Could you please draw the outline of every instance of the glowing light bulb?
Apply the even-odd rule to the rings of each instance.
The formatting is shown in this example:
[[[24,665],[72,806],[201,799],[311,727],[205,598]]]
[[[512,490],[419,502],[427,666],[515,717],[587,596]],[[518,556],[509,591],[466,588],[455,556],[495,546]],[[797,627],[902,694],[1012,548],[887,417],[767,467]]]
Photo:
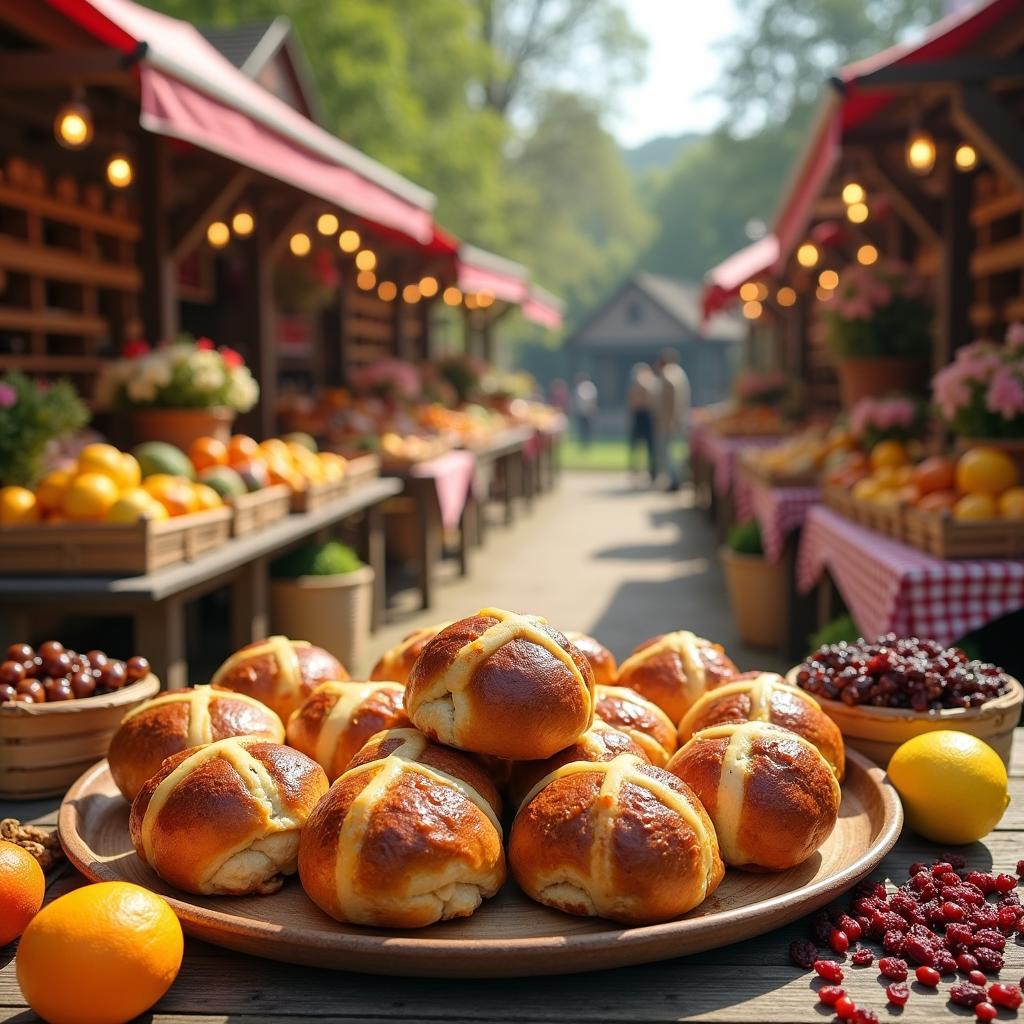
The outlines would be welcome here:
[[[375,274],[369,270],[363,270],[358,273],[356,279],[357,287],[365,291],[372,290],[376,285],[377,280]]]
[[[124,153],[115,153],[109,158],[106,168],[106,176],[109,184],[116,188],[126,188],[130,186],[134,178],[134,168],[129,158]]]
[[[343,252],[352,253],[359,249],[361,242],[361,238],[358,232],[352,229],[345,229],[339,236],[338,241],[339,247]]]
[[[776,295],[776,300],[777,304],[783,307],[791,307],[796,303],[797,295],[794,289],[788,286],[783,286],[778,291]]]
[[[829,269],[825,269],[819,274],[818,281],[820,288],[828,291],[832,291],[839,285],[839,275],[835,270]]]
[[[251,235],[255,226],[255,220],[253,214],[247,210],[238,210],[232,218],[231,226],[234,233],[241,237],[247,237]]]
[[[479,308],[484,309],[490,307],[494,301],[494,296],[486,292],[482,292],[477,295],[477,301]]]
[[[355,260],[356,267],[362,271],[370,271],[374,270],[377,264],[377,259],[376,255],[372,250],[364,249],[356,253]]]
[[[954,152],[954,161],[958,170],[966,172],[972,170],[977,164],[977,153],[972,145],[965,143],[961,143]]]
[[[402,288],[402,295],[403,301],[409,304],[414,304],[419,302],[421,297],[421,293],[417,284],[408,284]]]
[[[870,266],[877,262],[879,255],[878,249],[872,244],[868,243],[860,246],[857,251],[856,256],[859,263],[864,266]]]
[[[817,264],[820,258],[820,253],[818,247],[814,244],[810,242],[804,242],[797,250],[796,256],[799,264],[806,268],[812,268]]]
[[[460,289],[454,286],[449,286],[444,291],[442,296],[444,303],[450,306],[458,306],[462,301],[462,293]]]
[[[866,193],[863,187],[857,182],[851,181],[844,186],[841,193],[843,201],[848,205],[864,202],[866,198]]]
[[[65,148],[75,150],[84,148],[92,141],[94,129],[90,110],[83,102],[75,101],[63,105],[58,111],[54,120],[54,134],[57,142]]]
[[[846,216],[851,223],[859,224],[865,222],[869,216],[869,208],[864,202],[857,202],[848,206],[846,212]]]
[[[819,286],[816,290],[816,296],[819,301],[826,302],[833,298],[834,292],[828,289],[823,288]]]
[[[912,133],[908,139],[905,152],[906,166],[916,174],[925,175],[930,173],[934,167],[936,159],[936,146],[933,138],[929,132],[919,130]]]
[[[295,232],[289,240],[289,248],[293,255],[297,257],[304,257],[310,253],[312,247],[312,243],[309,235],[303,232]]]
[[[378,297],[382,300],[386,302],[392,301],[396,298],[398,289],[394,281],[382,281],[378,287]]]
[[[753,301],[758,299],[758,287],[756,283],[752,281],[748,281],[741,285],[739,291],[739,296],[742,301],[746,302]]]
[[[222,221],[214,221],[208,227],[206,233],[207,240],[211,247],[218,249],[224,248],[230,240],[231,232],[227,224]]]
[[[751,320],[756,320],[762,315],[763,309],[762,303],[756,300],[752,300],[744,303],[742,307],[742,312],[744,317]]]
[[[438,293],[439,287],[438,281],[432,276],[428,275],[421,278],[418,287],[421,295],[425,298],[430,298],[434,296]]]
[[[317,220],[317,230],[321,235],[328,236],[335,234],[339,228],[339,219],[334,213],[322,213]]]

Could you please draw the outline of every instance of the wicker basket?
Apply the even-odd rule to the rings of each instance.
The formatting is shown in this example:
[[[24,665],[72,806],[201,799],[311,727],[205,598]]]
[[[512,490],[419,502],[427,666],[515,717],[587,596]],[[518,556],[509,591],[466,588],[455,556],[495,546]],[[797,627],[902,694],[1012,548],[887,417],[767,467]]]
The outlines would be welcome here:
[[[237,537],[253,533],[281,520],[289,514],[291,506],[291,490],[286,484],[278,484],[236,497],[231,500],[234,516],[232,527],[232,534]]]
[[[908,709],[846,704],[811,694],[840,729],[848,745],[884,767],[897,748],[908,739],[924,733],[942,730],[957,730],[980,738],[994,749],[1005,763],[1009,763],[1014,731],[1020,721],[1024,689],[1014,677],[1008,677],[1010,688],[1008,692],[978,707],[924,712],[916,712]],[[787,674],[787,681],[795,685],[798,666]]]
[[[38,704],[10,703],[0,705],[0,799],[34,799],[61,795],[91,765],[106,755],[110,740],[125,714],[156,694],[160,688],[159,680],[152,674],[144,679],[106,695],[53,703]]]
[[[304,490],[291,492],[291,511],[297,513],[304,513],[318,511],[336,500],[344,494],[348,488],[346,480],[317,483],[309,481]]]
[[[904,515],[904,540],[909,544],[937,557],[945,559],[1024,558],[1024,522],[1014,520],[958,521],[946,512],[928,512],[908,507]]]

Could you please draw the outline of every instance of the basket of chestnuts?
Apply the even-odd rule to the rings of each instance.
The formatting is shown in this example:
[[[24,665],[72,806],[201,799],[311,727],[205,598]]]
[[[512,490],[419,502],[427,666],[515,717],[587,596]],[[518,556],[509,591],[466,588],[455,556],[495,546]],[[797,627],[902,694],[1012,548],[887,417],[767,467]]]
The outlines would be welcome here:
[[[122,662],[96,649],[83,654],[66,648],[57,641],[49,641],[35,648],[26,643],[14,643],[3,652],[0,664],[0,798],[29,799],[61,795],[87,767],[105,756],[111,738],[125,713],[156,694],[161,686],[145,658],[136,656]]]

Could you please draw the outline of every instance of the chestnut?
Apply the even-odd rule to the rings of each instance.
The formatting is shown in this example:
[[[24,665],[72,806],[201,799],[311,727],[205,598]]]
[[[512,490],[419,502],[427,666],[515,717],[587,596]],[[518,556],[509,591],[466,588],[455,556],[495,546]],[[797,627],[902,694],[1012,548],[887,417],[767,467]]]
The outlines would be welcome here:
[[[38,679],[32,678],[25,678],[16,685],[16,693],[23,695],[27,695],[31,697],[33,701],[41,703],[45,701],[45,690],[43,685]]]
[[[45,701],[37,701],[31,693],[16,692],[14,699],[15,702],[26,703],[30,704],[35,703],[41,703]]]
[[[0,683],[6,684],[13,687],[24,678],[26,674],[23,663],[17,660],[7,660],[0,664]]]
[[[42,669],[45,676],[56,678],[62,678],[67,676],[71,670],[71,660],[65,651],[54,655],[43,656]]]
[[[31,646],[25,643],[14,643],[7,648],[5,656],[5,660],[24,663],[29,662],[35,657],[35,652]]]
[[[74,695],[78,699],[90,697],[95,693],[98,683],[90,671],[79,671],[74,673],[70,677],[69,682]]]
[[[88,652],[86,657],[93,669],[100,669],[108,662],[108,657],[103,651],[94,649]]]
[[[144,678],[150,673],[151,668],[150,664],[146,658],[141,656],[134,656],[126,662],[126,672],[128,681],[134,682]]]
[[[127,673],[124,663],[117,661],[110,661],[101,669],[99,681],[100,685],[109,690],[117,690],[123,687],[127,681]]]
[[[67,679],[61,678],[52,681],[53,683],[52,687],[46,690],[46,699],[47,703],[65,701],[74,699],[74,694],[71,685]]]
[[[66,652],[63,644],[58,641],[51,640],[42,644],[38,650],[38,654],[41,658],[46,659]]]
[[[0,703],[9,702],[15,700],[17,691],[14,686],[4,683],[0,683]]]

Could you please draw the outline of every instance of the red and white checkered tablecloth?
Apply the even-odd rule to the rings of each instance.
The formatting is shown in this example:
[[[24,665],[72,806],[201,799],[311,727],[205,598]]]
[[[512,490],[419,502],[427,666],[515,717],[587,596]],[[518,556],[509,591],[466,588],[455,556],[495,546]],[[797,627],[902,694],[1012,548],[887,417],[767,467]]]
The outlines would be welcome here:
[[[780,561],[788,534],[802,527],[810,509],[821,503],[821,492],[817,486],[798,486],[776,487],[752,478],[741,472],[738,476],[735,488],[735,503],[738,519],[755,518],[759,524],[766,556],[772,563]],[[747,512],[745,516],[741,514],[741,504],[746,506]]]
[[[822,505],[808,511],[798,552],[797,581],[800,591],[809,591],[827,568],[862,634],[870,638],[888,632],[932,638],[949,645],[967,633],[1024,606],[1024,560],[942,560],[857,525]]]
[[[701,457],[713,465],[713,483],[715,491],[721,496],[728,494],[739,478],[737,471],[739,455],[746,449],[768,447],[778,444],[779,436],[724,437],[712,431],[706,431],[699,441]]]

